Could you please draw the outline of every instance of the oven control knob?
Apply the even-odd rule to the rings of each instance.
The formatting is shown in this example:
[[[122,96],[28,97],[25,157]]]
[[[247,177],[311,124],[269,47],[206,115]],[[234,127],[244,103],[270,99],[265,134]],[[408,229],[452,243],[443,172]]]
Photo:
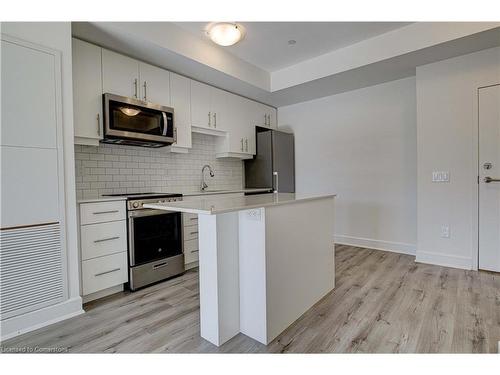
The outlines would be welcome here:
[[[140,202],[135,202],[131,205],[135,208],[138,208],[140,204],[138,203]]]

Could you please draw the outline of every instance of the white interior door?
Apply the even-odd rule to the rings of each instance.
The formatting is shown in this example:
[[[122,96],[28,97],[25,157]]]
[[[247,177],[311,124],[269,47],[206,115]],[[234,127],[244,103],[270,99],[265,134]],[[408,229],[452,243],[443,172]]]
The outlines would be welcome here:
[[[500,85],[497,85],[479,89],[479,212],[479,269],[500,272]]]

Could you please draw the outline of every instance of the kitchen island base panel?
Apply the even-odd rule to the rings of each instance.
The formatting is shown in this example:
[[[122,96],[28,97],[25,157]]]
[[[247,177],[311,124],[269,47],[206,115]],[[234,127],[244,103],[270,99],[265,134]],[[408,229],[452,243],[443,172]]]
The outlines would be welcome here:
[[[241,211],[239,216],[240,238],[239,242],[240,268],[240,328],[241,332],[264,344],[268,344],[310,308],[332,290],[335,286],[333,230],[334,226],[334,198],[279,206],[273,206],[262,209],[260,215],[251,210]]]
[[[333,196],[318,200],[297,202],[287,205],[281,205],[210,215],[199,215],[200,275],[200,306],[201,336],[218,347],[240,332],[266,345],[335,287],[333,233],[334,201]]]
[[[219,346],[240,332],[239,325],[239,308],[240,302],[239,291],[238,212],[233,212],[217,215],[199,215],[199,250],[200,294],[200,328],[201,336],[215,345]]]

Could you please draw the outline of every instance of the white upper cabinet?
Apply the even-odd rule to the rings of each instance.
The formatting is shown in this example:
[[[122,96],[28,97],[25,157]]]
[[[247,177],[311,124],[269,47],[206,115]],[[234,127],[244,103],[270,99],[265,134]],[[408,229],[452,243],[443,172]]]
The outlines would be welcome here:
[[[256,153],[255,126],[276,128],[276,109],[271,107],[211,86],[93,45],[74,38],[73,42],[75,129],[75,143],[97,145],[102,136],[102,93],[109,93],[138,99],[173,108],[176,142],[169,147],[171,152],[186,153],[192,146],[192,132],[196,131],[217,136],[217,157],[249,158]]]
[[[187,152],[187,149],[192,148],[191,125],[191,80],[187,78],[170,72],[170,80],[171,100],[170,105],[174,110],[174,123],[176,135],[176,143],[171,146],[171,152]]]
[[[139,61],[133,59],[102,48],[102,80],[103,92],[140,99]]]
[[[144,63],[140,62],[139,67],[140,84],[139,93],[140,91],[139,99],[161,105],[167,106],[171,103],[170,92],[170,72],[166,70]]]
[[[265,106],[267,107],[268,119],[268,126],[271,128],[276,129],[277,127],[277,112],[276,108]]]
[[[252,117],[254,125],[264,127],[271,128],[275,129],[277,125],[276,116],[276,109],[267,105],[252,101],[251,107],[253,105],[254,113]]]
[[[205,84],[192,80],[191,81],[191,117],[192,125],[203,128],[213,128],[212,124],[211,101],[211,87]]]
[[[79,144],[92,145],[97,146],[102,136],[102,85],[101,62],[101,48],[83,41],[76,39],[72,39],[73,69],[74,130],[75,143]]]
[[[225,138],[218,141],[217,146],[217,152],[216,157],[221,158],[230,157],[234,158],[247,159],[252,157],[255,153],[255,127],[252,123],[252,110],[251,101],[242,97],[228,93],[226,100],[226,105],[224,121],[225,130],[227,130],[227,134]]]
[[[211,86],[210,101],[210,110],[212,118],[211,124],[214,129],[226,131],[230,129],[231,125],[232,118],[231,113],[236,109],[231,107],[231,103],[236,95],[230,93],[220,89]]]
[[[61,85],[56,80],[54,69],[54,56],[29,48],[22,48],[12,42],[2,41],[1,46],[1,87],[1,144],[11,146],[56,148],[56,107],[55,103],[56,85]]]
[[[230,125],[229,117],[231,109],[229,103],[231,98],[235,96],[235,95],[220,89],[192,80],[191,81],[191,103],[192,125],[198,127],[208,129],[215,131],[227,131]]]

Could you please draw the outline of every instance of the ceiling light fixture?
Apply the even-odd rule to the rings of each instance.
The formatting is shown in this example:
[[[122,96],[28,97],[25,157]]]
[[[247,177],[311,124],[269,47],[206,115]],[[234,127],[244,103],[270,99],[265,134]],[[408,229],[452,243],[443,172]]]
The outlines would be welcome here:
[[[211,40],[215,43],[222,46],[229,46],[233,45],[242,39],[244,35],[244,30],[242,26],[234,23],[227,23],[223,22],[221,23],[215,23],[208,26],[207,33]]]

